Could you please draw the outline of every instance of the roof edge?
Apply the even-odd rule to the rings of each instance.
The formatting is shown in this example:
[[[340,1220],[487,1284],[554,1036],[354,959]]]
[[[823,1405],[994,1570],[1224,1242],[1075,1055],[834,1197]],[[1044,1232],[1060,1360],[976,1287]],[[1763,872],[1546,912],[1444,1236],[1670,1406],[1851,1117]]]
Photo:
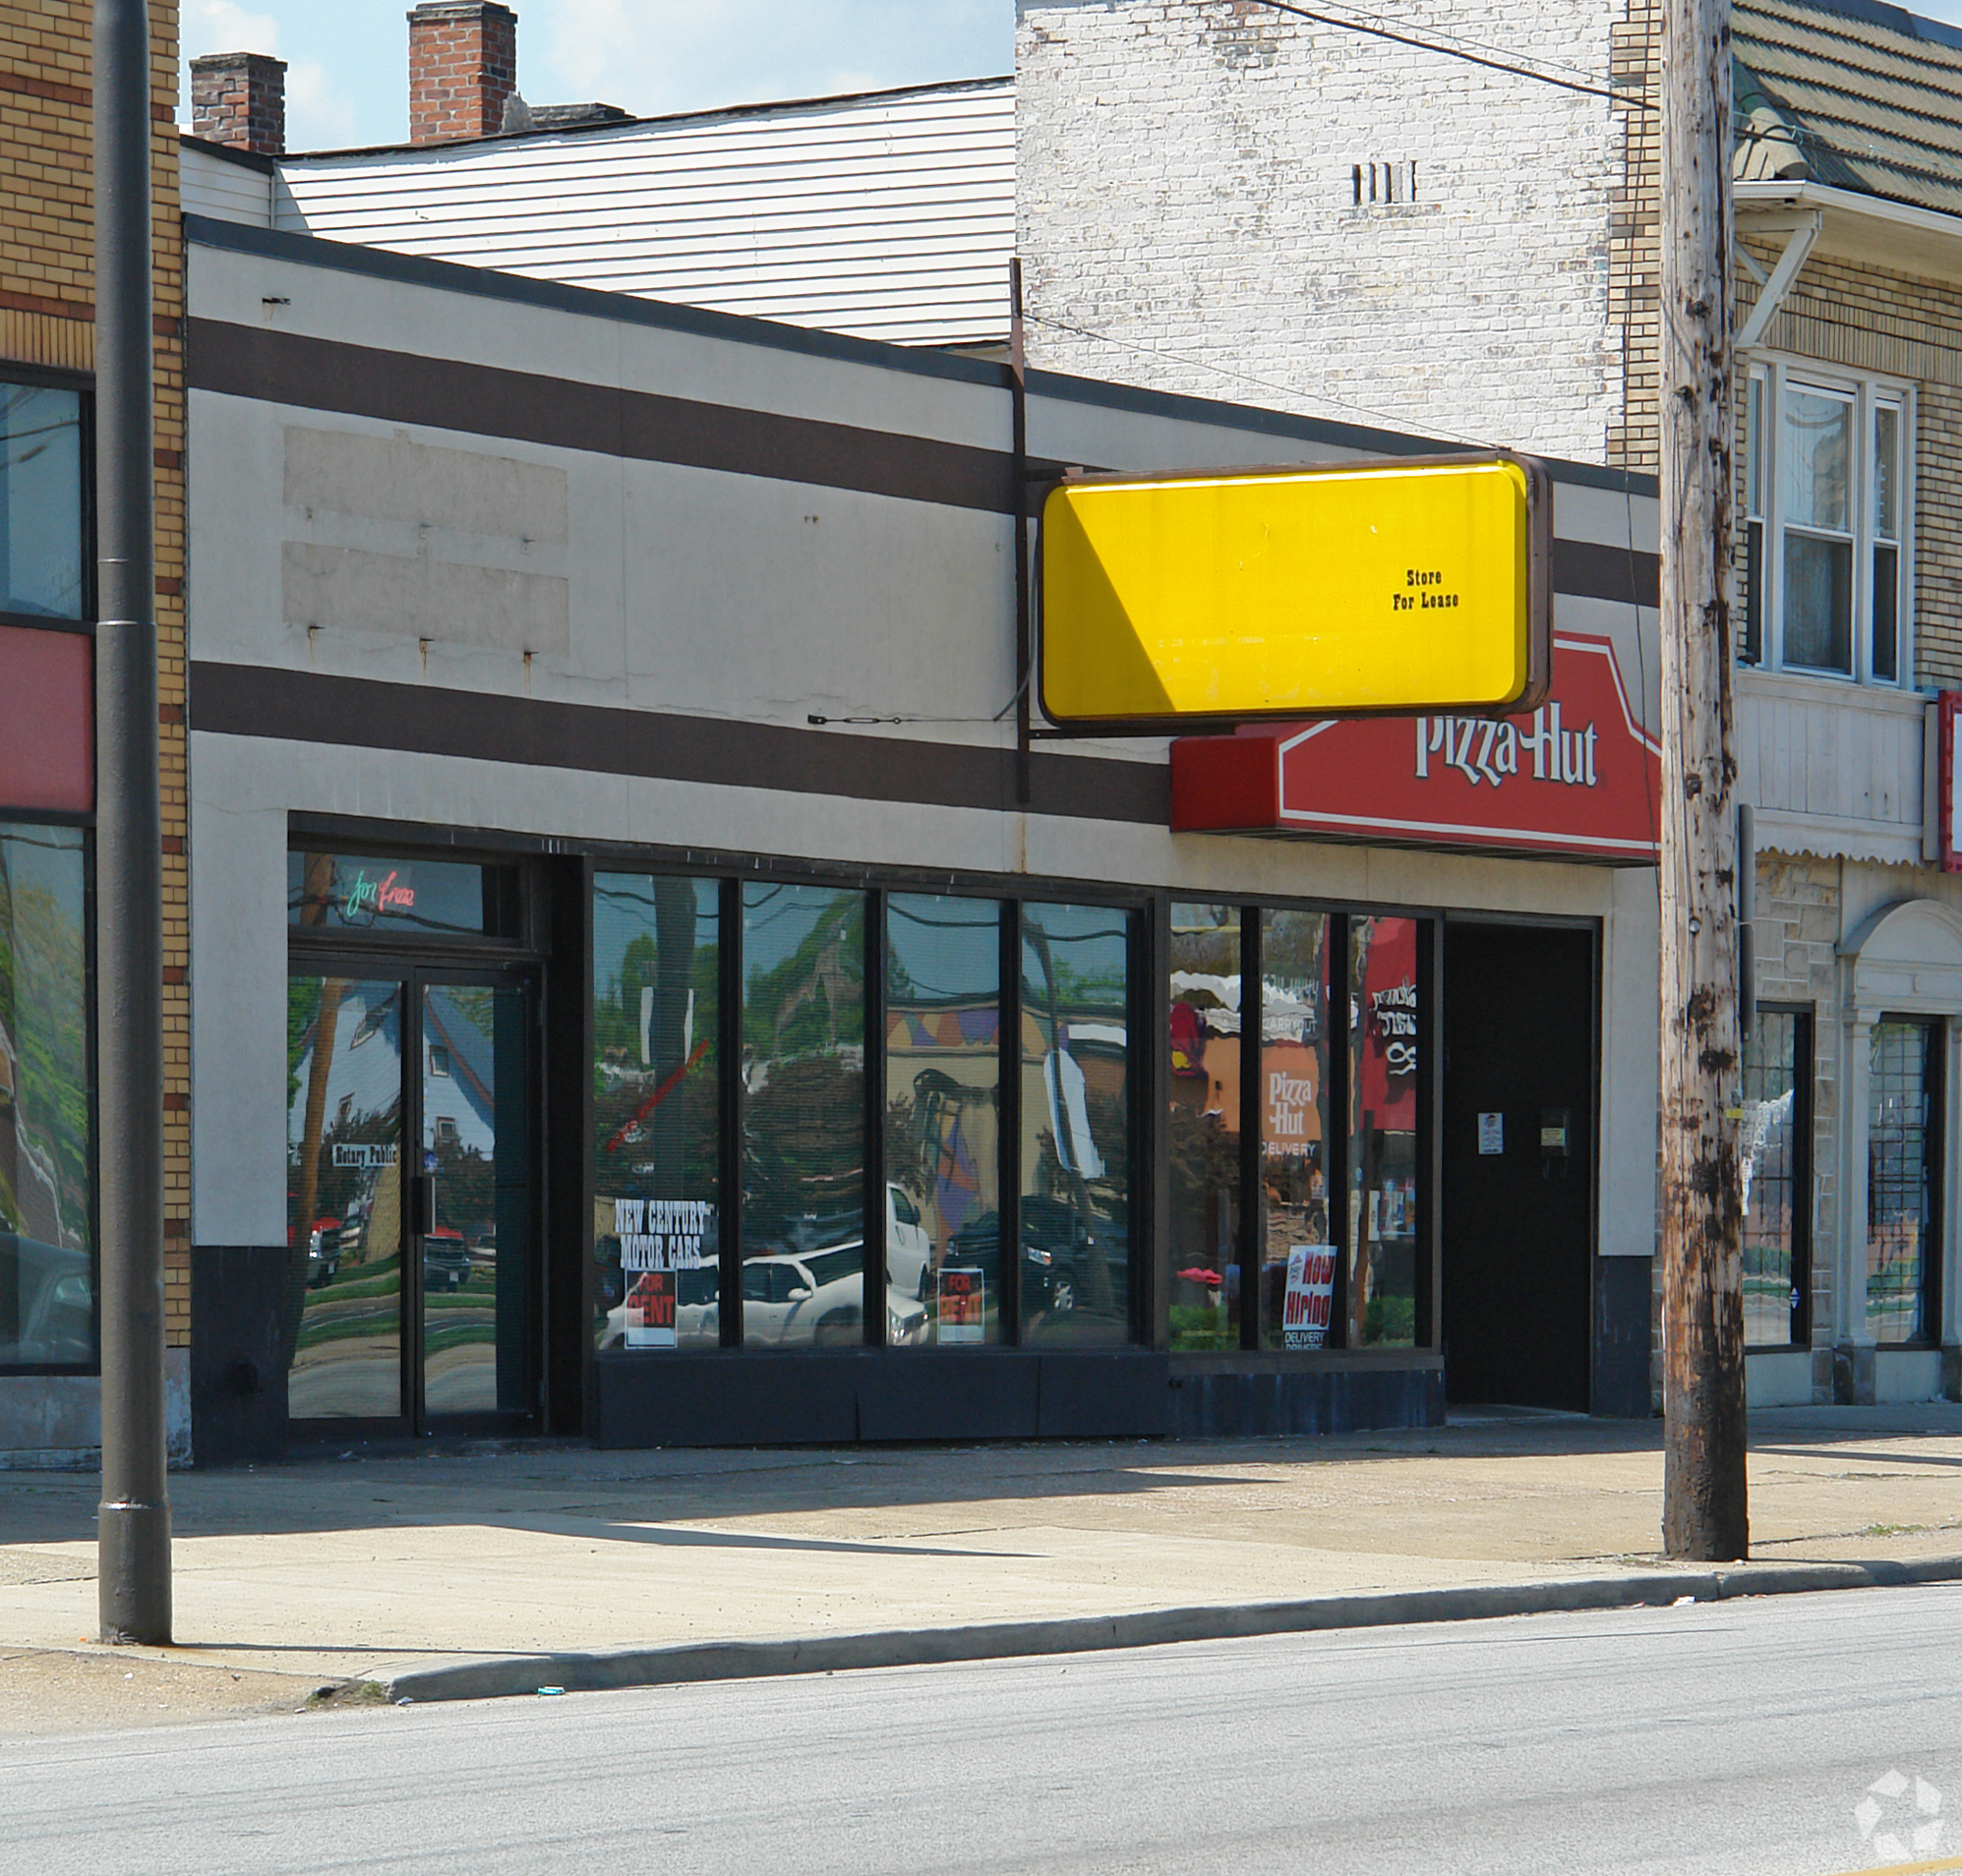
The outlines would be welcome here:
[[[283,163],[335,160],[359,156],[432,154],[495,146],[533,143],[545,138],[584,138],[638,130],[766,116],[770,113],[867,103],[876,100],[915,97],[937,92],[972,92],[1015,86],[1014,74],[943,81],[863,91],[769,100],[691,111],[668,113],[477,138],[462,138],[423,144],[399,143],[321,150],[289,151],[279,159]]]

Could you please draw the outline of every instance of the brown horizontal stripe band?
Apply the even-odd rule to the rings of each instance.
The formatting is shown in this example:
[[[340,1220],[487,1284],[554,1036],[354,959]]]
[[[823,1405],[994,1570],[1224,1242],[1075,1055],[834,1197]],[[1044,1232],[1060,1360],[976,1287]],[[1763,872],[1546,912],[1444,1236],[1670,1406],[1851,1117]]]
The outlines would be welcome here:
[[[1659,555],[1600,544],[1559,539],[1553,543],[1552,577],[1556,595],[1606,600],[1653,609],[1659,605]]]
[[[967,444],[384,349],[193,318],[189,322],[187,381],[191,388],[311,409],[623,457],[860,492],[993,513],[1013,513],[1018,491],[1012,454]],[[1594,543],[1555,540],[1553,585],[1558,594],[1656,606],[1659,557]],[[1031,460],[1031,487],[1060,476],[1061,464]]]
[[[300,407],[664,463],[834,488],[995,513],[1012,512],[1016,482],[1010,453],[937,440],[356,345],[195,318],[190,323],[188,381],[193,388]]]
[[[608,706],[540,700],[261,667],[199,662],[190,667],[190,727],[197,732],[418,753],[695,784],[999,812],[1016,808],[1014,750],[692,717]],[[1157,763],[1041,753],[1032,755],[1032,814],[1166,827],[1169,823],[1169,767]]]

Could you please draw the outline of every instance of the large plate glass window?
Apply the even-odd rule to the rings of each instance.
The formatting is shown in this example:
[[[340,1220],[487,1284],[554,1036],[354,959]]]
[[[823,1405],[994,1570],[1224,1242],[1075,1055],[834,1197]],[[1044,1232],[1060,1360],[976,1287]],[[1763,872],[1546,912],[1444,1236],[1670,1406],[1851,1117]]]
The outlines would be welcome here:
[[[978,1346],[1003,1340],[1000,1190],[1001,908],[995,902],[895,892],[887,900],[885,997],[886,1060],[884,1141],[887,1286],[885,1333],[889,1345]]]
[[[1330,917],[1317,911],[1272,910],[1263,913],[1261,939],[1262,986],[1259,1187],[1261,1221],[1257,1237],[1260,1344],[1267,1348],[1314,1349],[1331,1343],[1337,1254],[1330,1224]],[[1406,1207],[1394,1222],[1414,1248],[1417,1212],[1413,1185]],[[1414,1135],[1409,1151],[1395,1154],[1394,1179],[1406,1164],[1414,1178]],[[1384,1093],[1396,1080],[1385,1052]],[[1414,1090],[1414,1073],[1399,1080]],[[1414,1092],[1407,1121],[1415,1126]]]
[[[1873,1025],[1871,1034],[1868,1132],[1868,1216],[1866,1328],[1875,1342],[1886,1343],[1930,1342],[1933,1325],[1933,1279],[1939,1243],[1939,1177],[1941,1024],[1890,1017]]]
[[[88,603],[84,484],[85,452],[82,394],[73,389],[0,381],[0,612],[36,617],[78,620],[84,617]]]
[[[712,879],[602,873],[595,876],[593,996],[595,1343],[601,1350],[716,1347],[721,1338],[719,1193],[721,1139],[719,1095],[720,888]]]
[[[1907,536],[1910,523],[1911,404],[1908,391],[1860,378],[1832,379],[1773,360],[1753,371],[1745,391],[1742,658],[1745,663],[1889,684],[1901,682],[1910,668]]]
[[[1415,1343],[1418,1220],[1417,1145],[1420,1015],[1418,921],[1410,918],[1363,915],[1349,918],[1349,1062],[1347,1329],[1350,1346],[1410,1346]]]
[[[1021,1224],[1021,1325],[1024,1344],[1123,1344],[1131,1334],[1130,1097],[1130,922],[1125,912],[1108,907],[1025,904],[1022,916]]]
[[[1242,918],[1238,907],[1176,901],[1170,906],[1168,1136],[1171,1272],[1170,1346],[1175,1353],[1234,1348],[1240,1345],[1239,1207],[1241,1179]]]
[[[1756,1346],[1785,1346],[1805,1343],[1812,1180],[1811,1096],[1813,1051],[1811,1012],[1766,1005],[1758,1008],[1755,1025],[1747,1033],[1739,1151],[1743,1207],[1743,1276],[1746,1343]]]
[[[864,1338],[865,1008],[866,894],[824,887],[748,880],[743,886],[742,1236],[743,1340],[745,1347],[782,1348],[858,1344]]]
[[[96,1358],[88,939],[84,834],[73,828],[0,823],[0,1366],[91,1366]]]

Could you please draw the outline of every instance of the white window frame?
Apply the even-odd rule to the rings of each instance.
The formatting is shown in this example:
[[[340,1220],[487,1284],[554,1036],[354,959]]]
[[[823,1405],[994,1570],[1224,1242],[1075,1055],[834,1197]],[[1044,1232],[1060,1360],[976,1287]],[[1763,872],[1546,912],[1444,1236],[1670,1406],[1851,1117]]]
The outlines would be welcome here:
[[[1756,353],[1752,356],[1739,412],[1743,492],[1737,549],[1738,604],[1736,639],[1742,664],[1748,602],[1748,529],[1754,520],[1762,523],[1763,543],[1759,572],[1759,659],[1746,668],[1903,691],[1915,690],[1914,564],[1916,403],[1913,383],[1876,375],[1850,372],[1786,354]],[[1784,495],[1779,478],[1780,429],[1787,395],[1794,389],[1852,398],[1857,445],[1848,495],[1854,522],[1850,673],[1787,663],[1784,652]],[[1889,405],[1899,411],[1900,485],[1898,492],[1895,676],[1875,675],[1873,667],[1873,571],[1875,541],[1873,434],[1876,408]],[[1752,489],[1750,473],[1750,389],[1754,383],[1761,401],[1760,489]]]

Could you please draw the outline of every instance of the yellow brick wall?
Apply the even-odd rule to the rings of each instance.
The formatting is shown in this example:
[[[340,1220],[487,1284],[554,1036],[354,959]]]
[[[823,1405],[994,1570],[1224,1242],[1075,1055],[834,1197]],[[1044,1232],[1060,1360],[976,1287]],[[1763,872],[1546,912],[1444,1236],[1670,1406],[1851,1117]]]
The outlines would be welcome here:
[[[1659,367],[1660,117],[1640,104],[1659,98],[1660,0],[1629,0],[1625,18],[1614,29],[1611,45],[1611,88],[1624,100],[1613,106],[1620,124],[1623,157],[1610,216],[1610,315],[1620,340],[1622,375],[1620,422],[1610,425],[1606,456],[1610,466],[1655,474],[1660,459],[1656,388]]]
[[[90,0],[0,0],[0,359],[87,373],[93,365],[91,227]],[[184,690],[183,262],[175,124],[179,88],[176,0],[150,0],[156,362],[156,554],[164,898],[166,1115],[166,1296],[168,1340],[179,1348],[189,1342],[189,1024]]]

